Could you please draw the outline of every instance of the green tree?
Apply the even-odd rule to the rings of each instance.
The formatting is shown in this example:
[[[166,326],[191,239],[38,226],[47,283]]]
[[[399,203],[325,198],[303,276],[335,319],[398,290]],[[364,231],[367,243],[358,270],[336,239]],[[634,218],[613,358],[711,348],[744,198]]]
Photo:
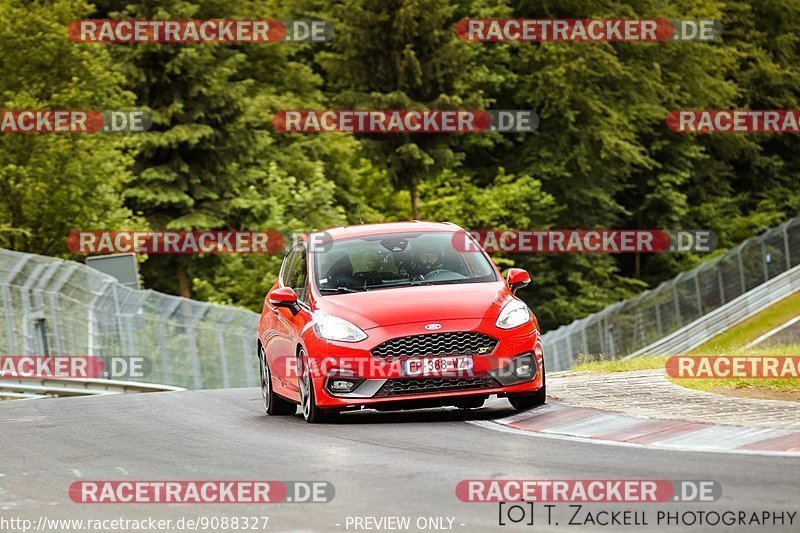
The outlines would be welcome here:
[[[67,256],[66,237],[72,230],[118,228],[133,224],[130,211],[122,205],[121,190],[132,177],[131,143],[129,137],[102,133],[42,134],[8,134],[0,136],[0,246],[49,255]],[[106,109],[123,108],[132,105],[133,95],[122,88],[123,76],[104,46],[94,44],[76,45],[67,37],[66,24],[90,14],[90,6],[82,0],[55,0],[48,2],[24,2],[20,0],[8,0],[0,4],[0,67],[5,74],[0,79],[0,97],[2,109]]]
[[[129,88],[137,95],[138,103],[153,110],[154,127],[142,137],[141,151],[136,161],[136,178],[126,192],[127,205],[147,218],[153,227],[177,230],[228,229],[302,230],[346,222],[345,210],[349,205],[366,204],[360,192],[380,188],[381,177],[359,153],[363,149],[351,137],[327,142],[295,136],[277,135],[270,129],[274,111],[320,101],[319,76],[293,56],[304,54],[304,45],[205,43],[200,44],[141,44],[114,48],[115,55],[127,67]],[[278,258],[186,257],[150,257],[143,269],[150,286],[170,292],[176,292],[188,297],[193,283],[201,284],[203,297],[258,307],[260,301],[247,292],[258,294],[277,272]],[[123,17],[144,19],[283,18],[283,12],[276,2],[239,2],[164,0],[135,6],[113,1],[101,4],[101,14],[117,18]],[[240,264],[244,279],[232,284],[229,272]]]
[[[325,90],[331,105],[345,109],[484,109],[488,103],[479,89],[480,84],[491,78],[479,52],[457,38],[454,29],[455,23],[470,12],[471,3],[444,2],[436,0],[355,0],[331,5],[321,0],[308,0],[300,4],[306,12],[313,12],[331,21],[336,29],[335,39],[314,57],[325,73]],[[411,219],[420,215],[420,184],[426,179],[459,166],[463,160],[466,135],[406,134],[376,134],[360,136],[374,162],[384,168],[395,185],[409,193]]]

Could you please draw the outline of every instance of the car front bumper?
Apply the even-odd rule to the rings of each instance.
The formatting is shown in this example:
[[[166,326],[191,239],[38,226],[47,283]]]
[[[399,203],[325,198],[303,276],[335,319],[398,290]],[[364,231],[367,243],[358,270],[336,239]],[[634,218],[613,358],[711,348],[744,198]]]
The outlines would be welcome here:
[[[530,393],[540,390],[544,383],[544,377],[540,335],[533,322],[510,330],[503,330],[478,319],[441,321],[442,329],[431,334],[419,333],[425,323],[404,324],[367,330],[368,338],[358,343],[327,343],[308,352],[317,364],[313,379],[317,402],[320,407],[330,409],[353,409],[363,407],[381,408],[390,404],[399,408],[425,403],[447,405],[468,397]],[[472,368],[467,371],[455,371],[433,376],[410,376],[405,372],[403,362],[416,355],[403,354],[392,357],[375,357],[372,350],[390,341],[415,337],[467,333],[480,333],[498,341],[492,351],[484,354],[471,354]],[[335,390],[334,382],[350,382],[350,390]],[[458,353],[447,353],[452,356],[463,355]]]

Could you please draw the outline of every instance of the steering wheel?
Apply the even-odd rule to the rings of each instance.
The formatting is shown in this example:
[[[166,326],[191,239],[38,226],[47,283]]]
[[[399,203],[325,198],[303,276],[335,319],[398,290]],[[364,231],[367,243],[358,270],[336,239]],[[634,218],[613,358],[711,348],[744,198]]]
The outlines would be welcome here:
[[[451,272],[450,270],[444,269],[437,269],[427,273],[427,274],[423,277],[427,279],[430,276],[435,275],[439,273]]]
[[[382,280],[377,272],[368,272],[359,272],[354,274],[354,277],[362,288],[369,286],[382,285]]]

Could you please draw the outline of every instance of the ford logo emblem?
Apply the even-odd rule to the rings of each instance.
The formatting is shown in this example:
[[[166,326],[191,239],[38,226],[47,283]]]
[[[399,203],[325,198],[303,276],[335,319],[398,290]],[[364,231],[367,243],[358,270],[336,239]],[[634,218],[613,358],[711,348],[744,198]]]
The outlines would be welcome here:
[[[441,324],[433,323],[432,323],[424,326],[424,329],[429,330],[437,330],[441,328],[442,327]]]

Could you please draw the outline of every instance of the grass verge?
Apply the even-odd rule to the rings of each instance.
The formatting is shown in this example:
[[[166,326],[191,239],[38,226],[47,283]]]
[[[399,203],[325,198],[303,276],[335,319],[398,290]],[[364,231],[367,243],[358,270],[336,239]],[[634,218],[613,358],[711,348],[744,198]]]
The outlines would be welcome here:
[[[697,348],[688,353],[692,355],[703,355],[713,353],[717,354],[729,352],[738,349],[762,335],[796,317],[800,308],[800,291],[779,301],[727,331],[716,336]]]
[[[763,348],[743,348],[751,341],[797,316],[800,308],[800,291],[779,301],[729,330],[718,335],[697,348],[690,351],[688,355],[752,355],[795,356],[800,355],[800,344],[767,347]],[[800,400],[800,379],[793,378],[773,379],[677,379],[669,378],[672,382],[693,389],[745,396]],[[586,357],[574,367],[572,371],[616,372],[663,368],[669,356],[642,356],[625,361],[619,360],[604,360],[590,357]]]
[[[757,378],[707,379],[679,379],[669,378],[672,382],[688,388],[714,392],[718,392],[740,396],[796,400],[800,400],[800,385],[800,378],[761,379]],[[571,371],[616,372],[663,368],[669,356],[642,356],[628,360],[585,360],[576,365]],[[756,349],[738,349],[693,351],[694,355],[757,355],[780,356],[800,356],[800,343]]]

